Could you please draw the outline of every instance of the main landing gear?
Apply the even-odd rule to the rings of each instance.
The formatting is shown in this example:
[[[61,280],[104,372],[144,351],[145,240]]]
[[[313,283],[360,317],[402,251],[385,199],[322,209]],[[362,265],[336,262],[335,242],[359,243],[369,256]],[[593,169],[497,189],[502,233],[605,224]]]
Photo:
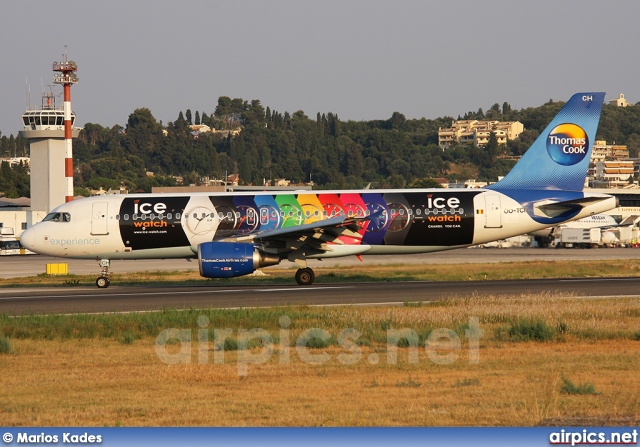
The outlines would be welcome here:
[[[110,284],[109,276],[110,272],[109,273],[110,259],[102,259],[99,263],[101,267],[101,271],[100,275],[96,280],[96,286],[99,288],[107,288]]]
[[[307,286],[312,284],[315,279],[315,275],[312,269],[308,267],[306,258],[298,250],[298,252],[289,253],[288,260],[297,264],[300,268],[296,271],[295,276],[296,281],[299,285],[303,286]]]
[[[296,282],[300,285],[310,285],[314,282],[315,278],[315,274],[311,268],[306,267],[297,270],[295,276]]]

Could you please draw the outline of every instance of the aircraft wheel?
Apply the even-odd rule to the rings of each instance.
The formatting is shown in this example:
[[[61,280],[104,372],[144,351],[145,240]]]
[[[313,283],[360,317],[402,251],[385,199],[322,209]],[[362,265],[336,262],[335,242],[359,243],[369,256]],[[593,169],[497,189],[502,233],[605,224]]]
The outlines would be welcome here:
[[[315,278],[315,274],[311,268],[301,268],[303,269],[298,269],[295,275],[296,282],[300,285],[310,285],[314,282]]]
[[[99,288],[106,288],[110,285],[110,281],[109,278],[101,276],[96,279],[96,286]]]

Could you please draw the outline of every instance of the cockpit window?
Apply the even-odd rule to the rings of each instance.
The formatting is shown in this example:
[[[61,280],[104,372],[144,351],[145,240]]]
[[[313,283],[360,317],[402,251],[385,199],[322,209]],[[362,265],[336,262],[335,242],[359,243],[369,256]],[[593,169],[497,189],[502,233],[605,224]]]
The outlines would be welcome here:
[[[42,220],[44,221],[59,222],[70,222],[71,218],[70,214],[65,212],[61,213],[60,212],[56,212],[54,213],[50,213]]]

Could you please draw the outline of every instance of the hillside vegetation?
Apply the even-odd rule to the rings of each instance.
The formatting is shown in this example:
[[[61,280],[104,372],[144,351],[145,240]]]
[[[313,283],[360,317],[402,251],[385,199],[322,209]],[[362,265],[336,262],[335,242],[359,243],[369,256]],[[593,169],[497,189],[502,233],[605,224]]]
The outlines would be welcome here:
[[[156,120],[148,108],[135,109],[129,116],[126,125],[109,128],[88,122],[74,143],[75,183],[78,193],[87,193],[86,188],[114,188],[124,185],[131,191],[150,192],[153,185],[175,185],[175,176],[183,176],[185,184],[198,183],[203,176],[221,179],[227,174],[238,173],[242,184],[263,185],[264,179],[285,178],[297,183],[313,181],[316,188],[360,188],[370,183],[374,187],[406,187],[425,185],[425,178],[446,177],[453,181],[471,178],[493,182],[510,170],[515,162],[503,156],[521,156],[565,103],[551,100],[540,107],[513,110],[508,103],[495,104],[486,111],[468,112],[457,119],[519,120],[526,128],[519,138],[502,147],[492,142],[485,148],[455,146],[444,151],[437,145],[439,127],[450,127],[453,117],[406,119],[402,113],[394,112],[388,120],[343,121],[334,113],[318,114],[313,119],[302,111],[280,113],[262,105],[259,100],[248,101],[238,98],[220,97],[213,113],[180,111],[176,120],[165,124]],[[597,139],[628,145],[632,157],[637,156],[640,145],[640,104],[624,108],[604,105]],[[29,196],[27,169],[12,168],[1,166],[0,189],[8,197]],[[15,156],[28,155],[26,141],[12,136],[0,138],[0,153]],[[219,130],[243,129],[237,137],[227,136],[220,133],[201,133],[195,139],[189,124],[204,124]]]

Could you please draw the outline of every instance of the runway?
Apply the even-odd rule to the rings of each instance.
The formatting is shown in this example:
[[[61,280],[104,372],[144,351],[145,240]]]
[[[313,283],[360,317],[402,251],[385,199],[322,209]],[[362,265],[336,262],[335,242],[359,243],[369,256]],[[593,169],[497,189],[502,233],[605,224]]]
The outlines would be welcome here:
[[[401,305],[405,302],[430,301],[451,297],[462,297],[474,294],[511,297],[527,293],[558,292],[588,298],[608,296],[638,296],[640,278],[592,278],[588,279],[555,279],[499,281],[432,282],[426,281],[398,282],[348,283],[302,287],[296,285],[244,286],[137,287],[123,287],[113,286],[107,289],[85,288],[58,288],[0,289],[0,312],[13,315],[63,313],[103,313],[133,311],[148,311],[166,309],[259,307],[297,305]]]
[[[603,296],[639,296],[640,278],[592,278],[588,279],[553,279],[509,281],[419,282],[391,282],[320,284],[309,287],[302,287],[289,283],[265,286],[247,285],[229,285],[223,281],[211,286],[168,287],[119,287],[116,283],[107,289],[90,287],[8,288],[0,289],[0,312],[15,315],[23,314],[146,311],[174,308],[200,308],[217,307],[222,308],[303,305],[338,305],[399,304],[410,301],[429,301],[455,296],[467,296],[471,294],[512,296],[525,293],[564,292],[586,297]],[[420,255],[365,256],[363,265],[372,264],[393,265],[395,269],[400,264],[434,264],[495,263],[539,260],[558,261],[589,259],[623,263],[627,259],[640,259],[640,249],[595,249],[589,250],[561,249],[511,248],[507,249],[463,249]],[[33,276],[43,272],[47,263],[68,262],[70,274],[97,274],[99,269],[94,260],[70,260],[32,255],[26,256],[4,256],[0,258],[0,277]],[[189,262],[183,259],[174,260],[112,261],[112,272],[132,272],[148,270],[197,270],[197,261]],[[314,261],[309,264],[321,274],[321,267],[361,264],[353,257]]]
[[[364,255],[362,264],[354,256],[322,260],[309,260],[309,266],[313,268],[362,265],[438,264],[491,263],[546,260],[551,261],[584,260],[596,260],[622,262],[626,259],[640,259],[640,249],[622,248],[576,249],[561,249],[517,248],[499,249],[463,248],[448,251],[411,255]],[[24,256],[0,256],[0,278],[8,278],[26,276],[34,276],[46,272],[46,263],[68,263],[69,274],[98,274],[100,269],[96,260],[66,259],[35,255]],[[116,273],[147,271],[198,270],[198,261],[194,260],[190,262],[184,259],[168,259],[166,260],[131,260],[127,261],[115,260],[111,261],[111,272]],[[285,261],[279,267],[286,267],[292,265]]]

